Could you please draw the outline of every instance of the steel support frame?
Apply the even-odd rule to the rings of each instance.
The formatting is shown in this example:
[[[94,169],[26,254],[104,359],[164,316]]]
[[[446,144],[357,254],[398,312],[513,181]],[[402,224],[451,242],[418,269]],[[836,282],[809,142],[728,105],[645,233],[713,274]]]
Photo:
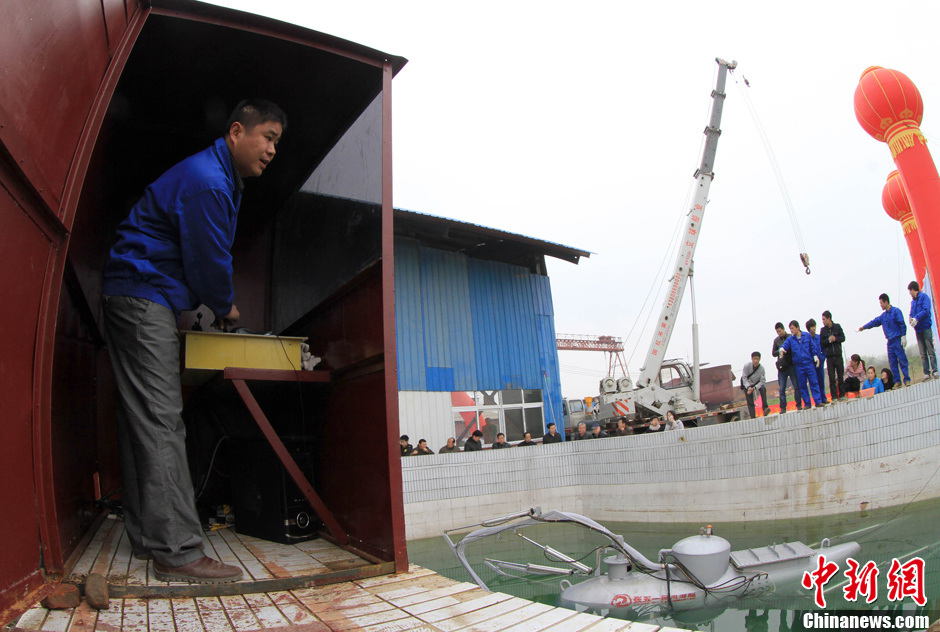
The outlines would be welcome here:
[[[329,372],[321,371],[301,371],[265,370],[238,368],[225,368],[223,375],[224,379],[231,381],[243,403],[254,421],[272,448],[289,475],[305,498],[324,523],[333,539],[340,545],[349,544],[349,535],[340,525],[330,509],[326,506],[277,434],[249,388],[246,380],[257,380],[287,382],[329,382]]]

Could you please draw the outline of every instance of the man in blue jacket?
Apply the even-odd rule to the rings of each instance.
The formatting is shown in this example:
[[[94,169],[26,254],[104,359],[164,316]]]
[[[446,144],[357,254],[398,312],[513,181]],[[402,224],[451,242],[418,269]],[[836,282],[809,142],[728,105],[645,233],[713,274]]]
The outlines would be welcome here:
[[[817,377],[817,369],[820,363],[821,350],[818,341],[818,336],[815,338],[800,330],[798,321],[793,320],[788,324],[791,334],[780,347],[780,355],[789,354],[796,369],[797,383],[799,390],[799,397],[803,400],[803,408],[808,408],[811,393],[816,407],[824,406],[826,401],[823,397]],[[807,389],[807,382],[809,386],[809,393]]]
[[[104,328],[121,403],[118,432],[124,487],[122,496],[125,526],[136,559],[154,559],[154,575],[162,581],[228,582],[241,578],[241,569],[206,557],[187,461],[180,385],[177,316],[204,303],[221,323],[236,323],[240,314],[234,303],[231,250],[243,188],[242,178],[260,176],[275,155],[277,144],[286,125],[286,115],[274,104],[260,99],[240,102],[231,116],[226,133],[206,149],[179,162],[150,184],[120,226],[104,269],[102,289]]]
[[[908,367],[908,361],[904,348],[906,341],[906,326],[901,310],[891,305],[887,294],[883,293],[878,297],[883,313],[864,325],[858,328],[858,332],[875,327],[882,327],[884,335],[887,341],[887,349],[889,365],[896,378],[900,381],[901,372],[903,371],[903,384],[906,386],[910,384],[910,379]]]
[[[923,366],[924,380],[938,377],[936,357],[934,349],[932,326],[931,301],[929,296],[920,290],[919,283],[913,281],[907,286],[912,299],[910,311],[910,323],[915,331],[919,350]]]

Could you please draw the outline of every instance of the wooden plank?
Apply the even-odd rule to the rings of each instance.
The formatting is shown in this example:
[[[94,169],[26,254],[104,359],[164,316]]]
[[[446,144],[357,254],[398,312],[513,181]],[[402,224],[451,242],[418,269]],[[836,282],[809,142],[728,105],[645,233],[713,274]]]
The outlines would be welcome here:
[[[386,611],[347,618],[337,621],[328,620],[323,621],[329,626],[331,630],[341,631],[350,630],[360,630],[364,627],[371,625],[386,623],[401,619],[409,617],[403,611],[396,609]]]
[[[71,618],[73,609],[65,609],[61,610],[50,610],[45,620],[41,629],[48,632],[66,632]]]
[[[434,574],[394,583],[390,585],[386,584],[370,587],[367,590],[385,599],[392,598],[445,587],[453,584],[453,580]]]
[[[229,608],[230,603],[237,603],[233,600],[227,601],[223,596],[222,600],[225,607],[225,611],[235,631],[252,630],[259,627],[258,621],[253,612],[248,606],[246,602],[242,599],[242,603],[239,607]]]
[[[217,532],[241,562],[241,566],[245,569],[247,576],[253,579],[269,579],[274,577],[262,563],[258,561],[244,545],[239,540],[237,536],[228,529],[224,529]]]
[[[605,618],[600,621],[584,629],[590,632],[618,632],[625,629],[631,622],[620,619]],[[653,630],[658,630],[658,627],[654,627]]]
[[[200,615],[204,626],[207,632],[233,632],[234,628],[223,610],[200,610]]]
[[[618,632],[688,632],[690,631],[669,627],[661,627],[657,625],[640,622],[628,622],[625,627],[620,628]]]
[[[148,620],[148,604],[147,600],[141,599],[125,599],[123,602],[123,610],[122,629],[132,630],[135,629],[146,629]]]
[[[176,628],[174,619],[172,601],[169,599],[151,599],[147,601],[147,607],[149,624],[148,629],[149,632],[175,632]]]
[[[113,516],[109,516],[101,522],[98,529],[72,570],[69,576],[84,577],[89,573],[100,550],[103,540],[115,526],[118,522]],[[121,526],[123,529],[123,522]]]
[[[554,608],[545,604],[528,602],[528,605],[513,611],[507,615],[494,617],[473,626],[474,632],[497,632],[518,623],[545,613]]]
[[[97,621],[98,611],[92,608],[84,600],[74,610],[69,625],[68,632],[93,632]]]
[[[123,607],[123,600],[119,599],[109,599],[109,609],[99,611],[95,629],[98,632],[114,632],[122,629]]]
[[[489,593],[482,597],[437,609],[432,611],[423,613],[418,617],[430,623],[433,623],[461,615],[484,608],[493,604],[512,599],[510,595],[503,593]]]
[[[478,589],[478,585],[467,582],[461,582],[444,587],[402,596],[392,597],[380,595],[384,600],[388,601],[398,607],[403,607],[413,605],[443,597],[449,596],[468,591]]]
[[[285,618],[289,621],[291,625],[305,625],[314,623],[320,620],[300,603],[278,603],[277,606]]]
[[[128,563],[127,576],[125,586],[146,586],[148,580],[150,560],[137,560],[132,556]]]
[[[551,609],[517,624],[504,628],[504,632],[536,632],[544,630],[555,630],[557,625],[576,616],[577,612],[564,608],[551,608]]]
[[[123,527],[123,520],[120,523],[120,536],[117,543],[114,556],[106,573],[108,584],[126,584],[128,580],[129,563],[132,556],[132,550],[127,532]]]
[[[357,580],[355,583],[361,587],[366,588],[403,581],[419,577],[436,574],[433,571],[426,569],[419,569],[414,571],[410,571],[406,573]]]
[[[372,625],[368,625],[362,628],[366,632],[420,632],[421,630],[439,632],[437,628],[429,625],[419,619],[412,617],[407,617],[395,621],[385,622]]]
[[[579,613],[572,617],[556,624],[552,627],[552,632],[579,632],[600,621],[603,617],[587,613]]]
[[[499,617],[505,614],[519,609],[531,603],[527,600],[520,598],[513,598],[468,613],[442,620],[436,621],[435,624],[440,630],[447,632],[452,632],[468,626],[474,626],[495,617]],[[600,619],[600,616],[594,619]]]
[[[173,618],[176,624],[177,632],[204,632],[205,629],[201,620],[196,602],[193,598],[174,598],[170,600],[173,611]]]
[[[42,628],[42,625],[49,611],[39,606],[36,606],[26,611],[18,620],[14,626],[24,630],[38,630]]]

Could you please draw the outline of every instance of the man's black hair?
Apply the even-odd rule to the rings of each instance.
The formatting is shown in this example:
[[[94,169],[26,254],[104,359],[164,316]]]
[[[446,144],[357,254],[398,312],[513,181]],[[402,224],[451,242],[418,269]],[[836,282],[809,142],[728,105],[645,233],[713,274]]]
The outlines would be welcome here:
[[[917,281],[912,281],[908,284],[907,289],[909,290],[920,291],[920,287]]]
[[[423,438],[418,441],[419,444],[424,443],[426,443],[426,440]]]
[[[801,326],[797,320],[791,320],[789,324],[791,326],[795,326],[798,328]]]
[[[400,440],[407,441],[409,440],[409,436],[407,435],[401,435],[400,438]]]
[[[500,432],[501,433],[497,433],[496,437],[505,436],[504,433]]]
[[[751,355],[752,358],[757,357],[759,360],[761,357],[761,353],[758,351],[753,351]]]
[[[822,312],[822,316],[826,318],[831,320],[832,318],[831,312],[828,310],[826,310]]]
[[[226,132],[230,129],[233,123],[238,122],[248,129],[265,122],[272,121],[280,123],[284,131],[287,127],[287,116],[280,107],[267,99],[245,99],[238,103],[232,112],[227,123]]]
[[[809,329],[812,327],[816,327],[817,323],[816,322],[813,318],[810,318],[805,324],[806,328]]]
[[[549,422],[547,425],[547,428],[550,428],[555,426],[557,425],[553,422]]]
[[[782,322],[777,322],[774,328],[777,329],[785,329],[785,328]]]
[[[884,302],[890,304],[890,300],[888,295],[886,293],[882,293],[879,297],[879,300]]]
[[[472,436],[478,437],[482,437],[483,435],[483,433],[479,430],[475,430],[474,432],[473,430]]]

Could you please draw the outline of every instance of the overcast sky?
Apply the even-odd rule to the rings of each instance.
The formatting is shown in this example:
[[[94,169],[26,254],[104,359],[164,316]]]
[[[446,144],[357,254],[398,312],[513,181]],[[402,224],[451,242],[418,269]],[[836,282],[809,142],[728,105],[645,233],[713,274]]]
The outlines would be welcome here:
[[[292,22],[410,59],[393,83],[394,205],[398,207],[464,220],[578,247],[595,253],[577,266],[549,258],[557,332],[630,336],[626,343],[633,378],[643,363],[674,259],[662,262],[674,246],[676,221],[685,214],[711,100],[717,56],[738,61],[737,80],[749,79],[748,93],[779,164],[813,268],[808,277],[799,261],[800,246],[758,132],[737,83],[729,82],[713,181],[695,259],[695,288],[703,362],[741,367],[753,349],[769,355],[775,321],[817,319],[828,308],[847,331],[846,353],[883,354],[885,341],[879,329],[856,334],[855,328],[880,313],[876,296],[886,291],[907,315],[910,300],[905,288],[914,275],[900,225],[886,216],[879,201],[887,174],[895,168],[887,146],[870,138],[855,121],[852,98],[861,72],[872,64],[896,69],[912,78],[925,100],[923,131],[929,140],[940,138],[939,3],[935,2],[601,2],[349,2],[226,0],[219,4]],[[566,396],[594,395],[607,363],[602,353],[560,352],[562,384]],[[691,311],[687,294],[668,355],[691,358]],[[652,288],[652,318],[640,310]]]

